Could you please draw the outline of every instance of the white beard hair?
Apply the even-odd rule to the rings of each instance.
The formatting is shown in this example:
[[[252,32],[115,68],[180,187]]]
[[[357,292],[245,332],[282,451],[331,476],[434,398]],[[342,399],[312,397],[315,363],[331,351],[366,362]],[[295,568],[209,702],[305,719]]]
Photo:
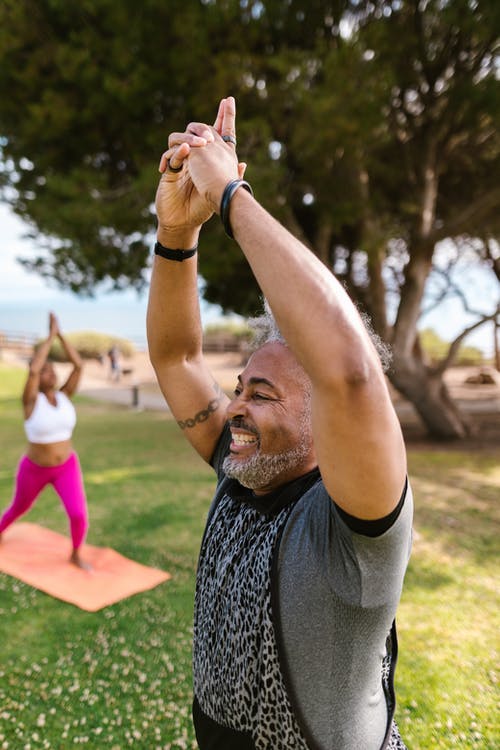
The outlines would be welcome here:
[[[309,447],[304,440],[299,445],[287,451],[277,454],[267,454],[261,453],[260,448],[252,455],[246,459],[236,459],[229,454],[223,461],[223,469],[226,475],[237,480],[243,486],[255,490],[267,486],[282,474],[287,474],[305,459],[309,453]]]

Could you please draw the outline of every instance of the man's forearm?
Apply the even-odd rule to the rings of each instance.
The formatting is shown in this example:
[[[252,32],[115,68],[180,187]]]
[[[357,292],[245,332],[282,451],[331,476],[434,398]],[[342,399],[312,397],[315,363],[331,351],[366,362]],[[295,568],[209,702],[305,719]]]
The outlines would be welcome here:
[[[181,262],[158,257],[154,258],[147,313],[147,334],[150,354],[152,362],[155,367],[161,363],[174,362],[193,356],[201,352],[202,340],[202,332],[197,285],[197,255]],[[188,249],[183,247],[171,249]]]

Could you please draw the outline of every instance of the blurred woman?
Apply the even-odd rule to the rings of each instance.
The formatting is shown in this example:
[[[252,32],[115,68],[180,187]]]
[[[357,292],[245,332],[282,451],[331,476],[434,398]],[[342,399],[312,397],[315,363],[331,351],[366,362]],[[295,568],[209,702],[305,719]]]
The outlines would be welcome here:
[[[18,518],[29,510],[40,493],[48,484],[52,485],[60,497],[69,519],[72,543],[70,562],[86,570],[90,567],[80,558],[80,549],[84,541],[88,527],[87,505],[79,459],[72,445],[72,433],[76,423],[76,412],[70,399],[76,391],[82,373],[82,361],[76,350],[62,335],[55,315],[50,312],[48,337],[37,349],[31,361],[22,399],[24,414],[24,426],[29,445],[18,466],[13,501],[0,518],[0,534]],[[57,337],[73,367],[64,385],[58,390],[55,370],[48,358],[52,344]]]

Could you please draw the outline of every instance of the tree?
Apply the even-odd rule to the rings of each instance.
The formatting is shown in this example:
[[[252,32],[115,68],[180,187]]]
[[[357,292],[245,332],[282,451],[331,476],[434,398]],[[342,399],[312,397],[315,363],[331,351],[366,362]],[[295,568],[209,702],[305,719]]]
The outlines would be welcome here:
[[[118,286],[143,284],[154,220],[150,208],[155,188],[156,163],[168,132],[193,116],[210,121],[214,102],[229,91],[237,96],[240,116],[238,156],[249,163],[248,175],[260,200],[338,274],[353,297],[371,316],[378,333],[394,346],[393,384],[412,401],[431,433],[441,437],[465,436],[469,426],[450,400],[442,378],[459,341],[438,366],[425,361],[417,328],[425,288],[439,242],[450,237],[459,251],[471,241],[479,248],[477,258],[499,272],[494,240],[498,235],[498,138],[494,126],[499,104],[494,74],[495,34],[500,14],[497,0],[351,0],[328,2],[321,0],[188,0],[149,0],[139,6],[130,0],[86,0],[78,5],[56,0],[5,0],[0,10],[0,132],[3,136],[4,197],[33,228],[33,236],[48,238],[50,253],[33,264],[39,271],[80,292],[88,292],[106,278]],[[207,299],[235,312],[255,313],[259,293],[246,263],[215,220],[205,236],[200,265]]]
[[[280,189],[275,190],[276,209],[282,204],[284,219],[345,282],[352,296],[369,311],[378,332],[393,344],[394,362],[390,380],[414,405],[432,435],[443,438],[464,437],[471,427],[450,398],[443,376],[466,335],[489,320],[498,320],[498,309],[477,314],[477,320],[457,337],[440,363],[428,363],[419,338],[418,323],[427,282],[439,243],[449,238],[460,251],[474,241],[486,261],[497,269],[498,261],[492,254],[492,238],[498,236],[500,195],[497,178],[499,164],[498,117],[499,98],[495,76],[496,31],[500,17],[498,3],[466,0],[429,0],[425,2],[354,2],[350,16],[343,14],[344,32],[325,36],[322,24],[309,50],[284,50],[289,62],[285,66],[278,41],[273,58],[258,59],[253,77],[273,102],[282,100],[283,106],[270,109],[271,136],[277,143],[282,165]],[[387,296],[391,291],[396,300],[395,321],[388,320]],[[331,32],[336,27],[331,15]],[[268,27],[274,22],[269,13]]]
[[[54,0],[5,0],[0,7],[0,128],[3,165],[0,181],[4,197],[31,228],[31,236],[49,251],[27,265],[77,292],[91,293],[97,284],[107,279],[116,287],[142,286],[154,221],[152,209],[156,168],[169,132],[194,111],[209,116],[200,103],[198,93],[204,86],[210,97],[210,83],[206,84],[207,36],[204,5],[196,2],[149,0],[140,4],[129,0],[86,0],[76,3]],[[188,33],[190,65],[181,53],[186,47]]]
[[[461,437],[469,431],[469,426],[450,398],[442,377],[464,336],[479,324],[498,315],[498,309],[485,316],[458,337],[440,363],[431,367],[423,356],[416,327],[426,284],[438,242],[451,237],[459,247],[470,236],[486,239],[498,230],[500,191],[494,176],[499,166],[498,135],[494,124],[498,114],[498,99],[494,75],[496,34],[500,17],[497,3],[451,0],[447,2],[408,3],[382,23],[368,19],[365,26],[366,38],[379,52],[379,65],[394,77],[387,109],[391,138],[387,145],[387,156],[393,164],[399,160],[404,166],[394,184],[398,191],[394,196],[392,206],[403,230],[399,235],[407,250],[399,306],[391,337],[394,354],[393,384],[411,400],[432,434],[443,437]],[[389,4],[379,2],[382,14]]]

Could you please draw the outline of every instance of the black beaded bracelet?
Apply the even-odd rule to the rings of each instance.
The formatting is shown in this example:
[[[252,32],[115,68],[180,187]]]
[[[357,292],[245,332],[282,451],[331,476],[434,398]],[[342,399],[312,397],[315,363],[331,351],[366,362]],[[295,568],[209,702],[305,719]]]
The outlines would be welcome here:
[[[229,182],[224,189],[221,200],[220,209],[220,216],[225,232],[230,238],[234,238],[229,219],[230,202],[236,190],[240,187],[245,188],[253,197],[253,191],[250,185],[247,181],[240,179],[236,179]]]
[[[196,245],[194,248],[186,250],[166,248],[157,241],[154,247],[154,253],[166,259],[171,260],[182,262],[184,260],[192,257],[196,254],[198,246]]]

